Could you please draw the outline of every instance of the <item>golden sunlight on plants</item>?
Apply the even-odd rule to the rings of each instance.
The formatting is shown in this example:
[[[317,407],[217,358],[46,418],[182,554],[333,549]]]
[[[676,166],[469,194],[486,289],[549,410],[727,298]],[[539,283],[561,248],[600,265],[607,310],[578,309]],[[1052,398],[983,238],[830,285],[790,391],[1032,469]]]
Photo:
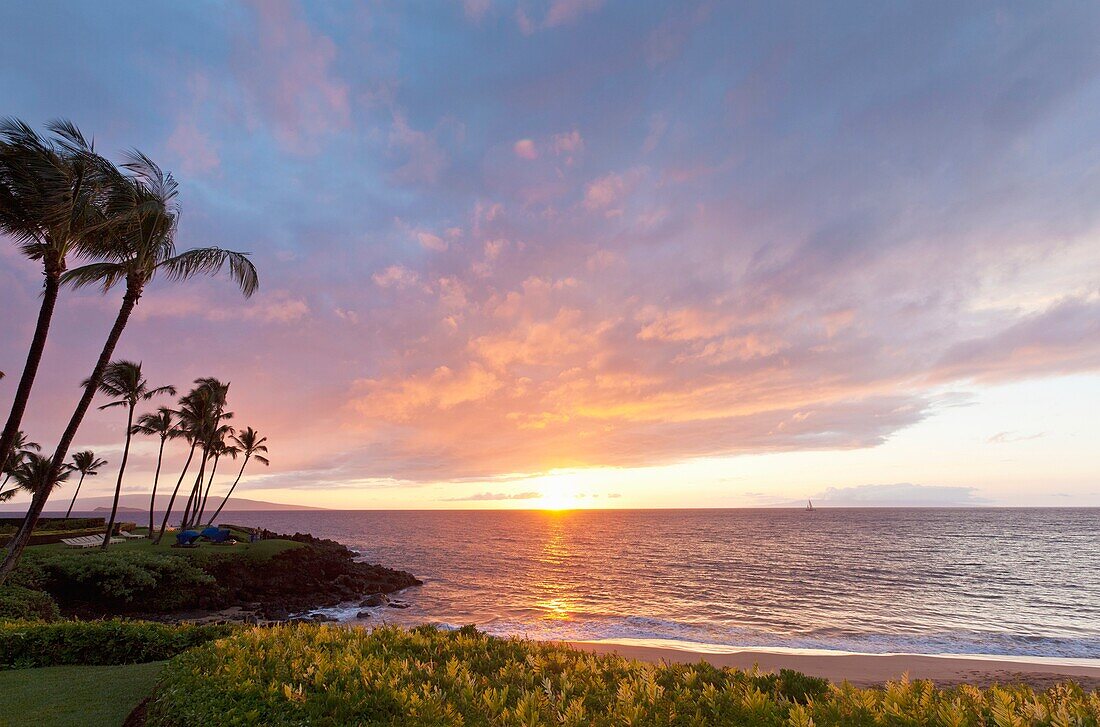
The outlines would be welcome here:
[[[423,626],[408,631],[390,626],[367,631],[317,626],[255,628],[185,653],[169,665],[149,711],[149,725],[229,724],[312,725],[386,724],[391,725],[701,725],[720,724],[774,726],[947,725],[967,727],[990,725],[1097,725],[1100,721],[1100,695],[1067,683],[1039,693],[1027,687],[936,689],[931,682],[902,680],[880,689],[861,689],[787,671],[771,674],[717,668],[704,663],[658,665],[576,651],[558,644],[489,637],[469,627],[450,633]]]

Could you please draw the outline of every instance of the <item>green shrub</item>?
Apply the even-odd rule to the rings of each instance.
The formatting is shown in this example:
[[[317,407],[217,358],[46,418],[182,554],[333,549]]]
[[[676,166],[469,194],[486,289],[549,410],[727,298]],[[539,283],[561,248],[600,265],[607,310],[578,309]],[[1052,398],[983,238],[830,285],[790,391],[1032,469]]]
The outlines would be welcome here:
[[[749,725],[765,727],[855,727],[877,725],[1097,725],[1100,718],[1100,693],[1087,694],[1074,685],[1063,685],[1039,694],[1026,687],[935,689],[930,682],[898,682],[881,689],[860,689],[790,672],[773,675],[716,668],[707,664],[649,664],[574,650],[558,644],[491,638],[470,629],[445,633],[426,626],[410,630],[388,627],[365,631],[326,626],[305,625],[247,629],[180,655],[168,665],[149,709],[147,725],[165,727],[201,724],[290,726],[295,725]]]
[[[105,533],[105,518],[99,517],[93,518],[40,518],[35,525],[34,532],[42,532],[72,530],[76,530],[99,527]]]
[[[49,621],[59,617],[58,607],[49,594],[41,591],[10,584],[0,586],[0,619],[42,620]]]
[[[171,611],[192,602],[198,589],[215,587],[216,580],[188,558],[149,552],[112,550],[102,551],[97,549],[90,552],[47,551],[33,554],[20,566],[19,583],[50,592],[57,602],[66,607],[90,606],[101,612],[134,611]]]
[[[235,628],[227,625],[177,625],[136,621],[103,620],[99,621],[59,621],[51,623],[20,621],[0,622],[0,668],[22,668],[76,664],[91,665],[113,665],[139,663],[168,659],[192,647],[229,635]]]

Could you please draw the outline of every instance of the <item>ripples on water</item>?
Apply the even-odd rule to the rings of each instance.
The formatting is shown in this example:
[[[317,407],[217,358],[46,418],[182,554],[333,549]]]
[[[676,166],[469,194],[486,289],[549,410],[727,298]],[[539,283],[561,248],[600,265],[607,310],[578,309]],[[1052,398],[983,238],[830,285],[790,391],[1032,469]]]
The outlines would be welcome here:
[[[965,653],[1100,658],[1100,511],[1093,509],[820,509],[816,511],[747,509],[743,510],[509,512],[382,512],[378,511],[233,513],[232,520],[285,532],[301,531],[335,539],[363,553],[364,559],[412,571],[426,583],[408,592],[409,610],[374,609],[374,619],[402,623],[476,624],[488,633],[562,639],[643,638],[730,645],[836,649],[867,652]]]

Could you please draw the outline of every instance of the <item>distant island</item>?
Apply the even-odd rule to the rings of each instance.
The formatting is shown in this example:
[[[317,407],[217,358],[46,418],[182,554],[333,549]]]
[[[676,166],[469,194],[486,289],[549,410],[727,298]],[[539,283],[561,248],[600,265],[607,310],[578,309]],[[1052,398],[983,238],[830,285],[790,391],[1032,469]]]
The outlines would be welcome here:
[[[246,499],[233,496],[225,506],[223,512],[272,511],[316,511],[327,510],[323,508]],[[111,509],[112,496],[79,498],[73,508],[73,513],[103,512]],[[129,514],[148,513],[149,498],[147,494],[121,495],[118,510]],[[26,503],[0,505],[0,512],[25,512]],[[168,498],[157,497],[157,510],[161,513],[168,503]],[[222,497],[211,495],[209,499],[212,508],[216,508],[222,504]]]

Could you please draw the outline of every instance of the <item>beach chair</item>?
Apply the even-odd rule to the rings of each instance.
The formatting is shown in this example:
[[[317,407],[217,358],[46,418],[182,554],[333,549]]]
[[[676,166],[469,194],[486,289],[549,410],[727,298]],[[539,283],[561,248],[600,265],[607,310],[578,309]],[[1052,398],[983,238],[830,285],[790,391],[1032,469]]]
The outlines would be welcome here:
[[[140,535],[125,531],[119,531],[118,535],[124,539],[143,539],[147,536]]]
[[[98,546],[103,543],[103,534],[97,535],[89,535],[66,539],[62,539],[61,542],[68,547],[73,548],[89,548]],[[121,538],[112,537],[109,542],[114,543],[123,542]]]
[[[83,548],[92,547],[97,544],[102,544],[102,536],[81,536],[73,538],[63,539],[60,541],[69,548]]]

